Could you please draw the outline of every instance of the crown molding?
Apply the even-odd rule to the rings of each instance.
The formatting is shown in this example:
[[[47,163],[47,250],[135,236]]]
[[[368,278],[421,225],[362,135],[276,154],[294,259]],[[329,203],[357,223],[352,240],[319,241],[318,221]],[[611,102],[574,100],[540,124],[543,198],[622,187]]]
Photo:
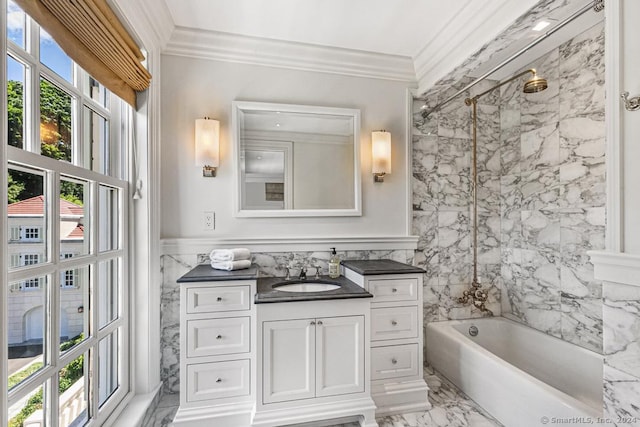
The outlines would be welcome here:
[[[484,2],[470,1],[460,10],[456,16],[436,38],[431,39],[415,57],[414,62],[419,88],[418,93],[423,93],[473,55],[484,49],[487,42],[493,40],[527,10],[522,10],[522,3],[518,7],[514,7],[515,2],[507,0],[493,0]],[[527,8],[533,5],[526,3]]]
[[[363,51],[245,36],[212,31],[198,30],[176,26],[162,54],[266,66],[370,78],[416,83],[415,73],[412,58],[404,56],[383,54]]]
[[[122,22],[126,22],[128,26],[140,40],[144,48],[148,50],[164,47],[168,41],[174,29],[175,25],[165,1],[147,0],[140,0],[136,1],[126,0],[108,0],[114,10]]]
[[[190,254],[209,253],[212,248],[231,248],[244,247],[248,248],[253,252],[285,252],[308,251],[322,251],[332,246],[338,247],[341,251],[348,250],[415,250],[417,246],[418,236],[382,236],[380,237],[301,237],[279,238],[275,237],[257,238],[183,238],[161,239],[162,255]]]

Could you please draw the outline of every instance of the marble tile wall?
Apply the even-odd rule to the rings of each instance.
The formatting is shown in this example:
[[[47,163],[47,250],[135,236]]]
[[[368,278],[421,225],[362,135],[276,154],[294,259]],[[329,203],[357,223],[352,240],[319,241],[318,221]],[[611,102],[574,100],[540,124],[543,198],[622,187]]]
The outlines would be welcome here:
[[[471,230],[473,225],[471,168],[472,164],[472,143],[471,108],[465,105],[463,96],[423,120],[419,112],[423,101],[416,101],[412,132],[413,146],[413,234],[420,236],[414,264],[427,270],[424,289],[424,322],[467,318],[483,316],[480,311],[456,301],[472,281],[473,242]],[[478,275],[484,286],[488,287],[490,297],[487,306],[495,315],[500,315],[500,203],[500,123],[499,94],[495,91],[480,99],[478,106],[477,140],[478,188]],[[452,94],[472,80],[464,78],[448,90],[426,95],[430,104],[434,105]],[[491,87],[495,82],[487,80],[475,87],[467,96],[472,96]]]
[[[585,252],[604,248],[605,203],[604,144],[604,28],[600,23],[531,63],[549,82],[548,90],[534,94],[524,94],[521,90],[522,81],[515,81],[480,98],[478,102],[478,275],[490,293],[489,308],[496,314],[504,313],[537,329],[598,352],[602,352],[602,318],[601,285],[593,279],[593,268]],[[415,101],[413,127],[413,232],[420,237],[415,263],[428,271],[425,283],[425,322],[481,316],[479,312],[456,302],[471,279],[472,244],[471,229],[472,223],[470,177],[471,153],[471,110],[461,96],[424,120],[419,113],[424,101]],[[463,78],[444,91],[442,82],[426,95],[428,109],[470,82],[470,78]],[[469,96],[482,92],[497,82],[486,81],[473,88]],[[453,76],[442,80],[449,83]]]
[[[161,379],[163,383],[163,392],[168,394],[179,393],[179,358],[180,328],[179,324],[180,304],[180,288],[176,280],[197,265],[197,255],[175,254],[177,255],[164,255],[161,260],[161,273],[163,280],[161,298]],[[252,253],[252,262],[259,266],[260,276],[282,276],[286,274],[282,266],[296,267],[304,264],[321,266],[324,275],[328,273],[329,251],[324,252],[290,252],[268,253]],[[391,259],[405,263],[412,264],[414,256],[414,250],[379,250],[375,251],[337,251],[341,259]]]
[[[614,421],[614,425],[619,426],[640,425],[640,287],[611,283],[605,283],[603,287],[604,305],[603,310],[604,322],[604,354],[605,358],[604,375],[604,414],[606,418]]]
[[[602,353],[602,285],[593,279],[593,267],[589,261],[586,251],[604,249],[605,212],[604,137],[604,28],[600,23],[528,65],[548,80],[548,90],[534,94],[521,93],[518,82],[501,87],[500,125],[501,157],[500,197],[502,265],[501,269],[504,291],[503,309],[528,325],[565,340]]]

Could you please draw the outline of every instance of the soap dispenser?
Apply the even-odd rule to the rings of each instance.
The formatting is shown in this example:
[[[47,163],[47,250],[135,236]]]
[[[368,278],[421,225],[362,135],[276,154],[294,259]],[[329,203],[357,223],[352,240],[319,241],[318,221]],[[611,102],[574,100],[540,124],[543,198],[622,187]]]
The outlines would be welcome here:
[[[328,268],[329,272],[329,277],[334,278],[334,279],[339,277],[340,275],[340,259],[337,255],[335,247],[332,247],[331,250],[332,250]]]

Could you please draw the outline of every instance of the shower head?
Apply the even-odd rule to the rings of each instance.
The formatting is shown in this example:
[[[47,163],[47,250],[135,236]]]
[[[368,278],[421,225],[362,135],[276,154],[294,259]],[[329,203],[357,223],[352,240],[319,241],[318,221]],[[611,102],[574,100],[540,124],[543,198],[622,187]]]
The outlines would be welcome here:
[[[541,77],[538,77],[535,70],[530,70],[533,74],[532,78],[525,83],[523,87],[523,92],[528,94],[533,93],[539,92],[547,89],[548,85],[547,80]]]

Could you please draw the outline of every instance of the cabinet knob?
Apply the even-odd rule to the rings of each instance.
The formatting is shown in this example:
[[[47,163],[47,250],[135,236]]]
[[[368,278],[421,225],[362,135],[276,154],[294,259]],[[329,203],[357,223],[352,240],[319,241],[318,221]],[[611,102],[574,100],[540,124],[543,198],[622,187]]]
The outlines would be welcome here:
[[[395,293],[397,292],[397,288],[392,288],[392,292]]]
[[[391,362],[393,363],[391,364],[395,364],[393,365],[397,364],[397,359],[393,358],[392,358]]]
[[[393,320],[392,319],[391,323],[394,327],[395,326],[397,325],[397,321]]]
[[[222,381],[222,379],[221,378],[217,378],[216,383],[221,383]]]
[[[310,324],[311,325],[316,325],[316,322],[315,321],[311,321]]]
[[[222,335],[217,335],[216,338],[218,340],[222,339]]]
[[[221,302],[222,301],[222,297],[217,297],[216,301],[217,299],[217,302]]]
[[[319,325],[323,325],[323,323],[320,319],[317,323]]]

